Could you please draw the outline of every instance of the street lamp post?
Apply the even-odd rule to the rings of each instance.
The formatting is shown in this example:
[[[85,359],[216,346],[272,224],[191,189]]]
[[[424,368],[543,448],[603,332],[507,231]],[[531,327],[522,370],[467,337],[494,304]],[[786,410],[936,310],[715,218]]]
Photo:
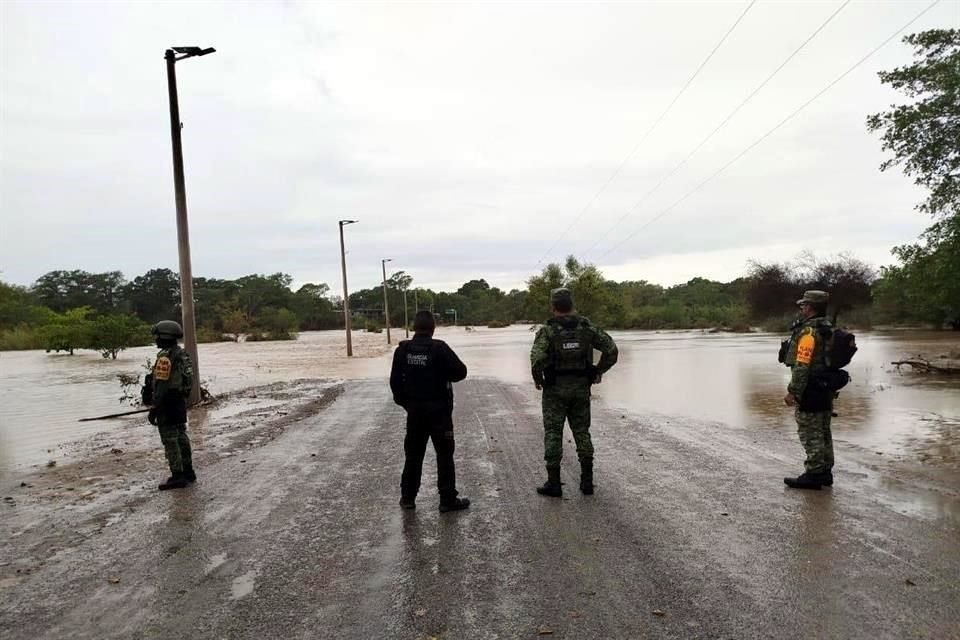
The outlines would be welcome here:
[[[386,327],[387,343],[391,344],[390,328],[391,330],[390,322],[389,307],[388,303],[387,286],[385,267],[386,262],[392,261],[392,259],[382,259],[381,262],[382,266],[383,280],[384,304],[385,321]]]
[[[339,227],[341,255],[342,276],[343,284],[343,300],[344,316],[346,336],[346,349],[348,357],[352,357],[353,353],[352,348],[352,334],[351,317],[349,305],[349,298],[345,258],[344,237],[343,226],[358,222],[355,220],[342,220],[338,221]]]
[[[185,347],[192,361],[194,375],[197,382],[193,385],[189,399],[189,404],[194,405],[200,401],[200,379],[194,308],[192,273],[186,200],[181,133],[175,66],[175,62],[191,57],[207,55],[214,52],[215,48],[185,47],[173,47],[165,51],[168,85],[174,177],[178,245],[182,319]]]
[[[407,302],[407,290],[403,288],[404,319],[405,321],[405,337],[409,340],[409,324]]]

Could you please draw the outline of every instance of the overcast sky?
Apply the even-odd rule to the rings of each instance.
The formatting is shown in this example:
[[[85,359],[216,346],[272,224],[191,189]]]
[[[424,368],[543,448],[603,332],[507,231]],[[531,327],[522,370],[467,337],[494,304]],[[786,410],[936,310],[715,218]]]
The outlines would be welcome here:
[[[284,271],[298,283],[321,281],[341,290],[337,219],[360,220],[346,229],[351,289],[377,284],[381,257],[414,276],[414,285],[447,289],[479,276],[504,289],[518,287],[545,262],[573,253],[599,266],[608,277],[674,284],[698,275],[726,281],[744,273],[748,259],[791,259],[807,247],[823,254],[849,251],[875,264],[890,263],[889,247],[913,240],[930,221],[912,208],[924,196],[897,169],[880,174],[880,142],[864,128],[865,117],[903,98],[879,83],[876,72],[910,62],[912,52],[897,38],[729,168],[674,207],[678,201],[928,6],[930,1],[852,1],[717,134],[654,192],[648,195],[712,130],[844,2],[756,2],[665,116],[659,117],[750,2],[535,3],[29,2],[3,1],[0,10],[0,279],[26,285],[50,269],[120,270],[130,277],[159,266],[178,269],[164,49],[172,45],[215,46],[218,53],[177,64],[194,275],[225,278]],[[942,0],[903,33],[960,25],[959,0]]]

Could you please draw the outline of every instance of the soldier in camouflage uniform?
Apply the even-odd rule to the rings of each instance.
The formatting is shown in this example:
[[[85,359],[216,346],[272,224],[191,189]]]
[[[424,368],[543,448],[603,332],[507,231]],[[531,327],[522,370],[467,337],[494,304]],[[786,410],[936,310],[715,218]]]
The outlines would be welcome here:
[[[791,378],[784,400],[788,406],[794,407],[799,437],[806,453],[805,470],[801,476],[784,478],[784,483],[791,488],[820,490],[822,486],[833,486],[832,470],[834,463],[831,426],[834,392],[822,383],[822,374],[827,368],[826,356],[828,341],[832,333],[832,326],[825,318],[829,295],[824,291],[810,290],[797,302],[802,316],[794,326],[792,334],[786,345],[784,364],[791,368]]]
[[[531,371],[537,390],[542,389],[542,405],[544,428],[545,459],[548,479],[544,485],[537,488],[539,494],[554,497],[562,497],[560,471],[564,422],[568,420],[575,439],[577,452],[581,467],[581,491],[586,495],[593,494],[593,448],[589,431],[591,421],[590,402],[590,385],[599,383],[602,375],[616,363],[618,356],[617,346],[608,334],[575,313],[571,292],[564,287],[551,291],[552,318],[537,332],[531,352]],[[593,349],[599,350],[602,354],[598,365],[593,364]]]
[[[192,464],[192,453],[189,438],[186,431],[187,413],[187,403],[193,384],[193,370],[189,354],[178,345],[178,339],[184,335],[181,326],[173,321],[166,320],[158,323],[151,329],[159,349],[152,371],[147,377],[143,391],[143,403],[151,407],[148,417],[150,423],[157,426],[172,476],[159,486],[160,490],[185,488],[197,479]]]

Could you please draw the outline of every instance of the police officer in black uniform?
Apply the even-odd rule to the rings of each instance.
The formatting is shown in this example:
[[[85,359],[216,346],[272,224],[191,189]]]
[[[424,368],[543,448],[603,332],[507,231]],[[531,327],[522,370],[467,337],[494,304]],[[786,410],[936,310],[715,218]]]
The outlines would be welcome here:
[[[414,339],[401,341],[394,354],[390,378],[390,385],[394,400],[407,411],[407,430],[404,442],[405,462],[401,480],[401,494],[400,505],[405,509],[414,509],[416,497],[420,487],[423,461],[428,440],[432,440],[437,458],[440,513],[465,509],[470,505],[469,499],[457,497],[453,454],[455,448],[452,417],[453,399],[452,383],[463,380],[467,374],[467,368],[445,342],[433,339],[435,320],[430,311],[418,311],[414,318]]]

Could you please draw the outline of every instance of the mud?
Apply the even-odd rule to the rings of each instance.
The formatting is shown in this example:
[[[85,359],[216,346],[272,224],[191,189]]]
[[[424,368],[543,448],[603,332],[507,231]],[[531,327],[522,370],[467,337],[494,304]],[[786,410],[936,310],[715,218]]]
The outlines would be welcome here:
[[[960,500],[958,478],[841,443],[834,489],[808,493],[785,490],[780,477],[798,469],[802,455],[794,434],[662,415],[620,413],[597,401],[594,416],[597,494],[588,498],[577,491],[577,465],[568,435],[563,472],[566,492],[561,500],[538,497],[533,487],[543,481],[542,438],[537,395],[530,387],[475,376],[457,386],[456,427],[459,488],[474,504],[465,512],[439,515],[434,488],[435,466],[429,455],[416,511],[402,511],[397,504],[404,419],[382,380],[351,380],[336,399],[276,418],[285,423],[273,437],[222,457],[213,445],[198,469],[202,479],[188,490],[159,493],[143,487],[129,496],[117,489],[105,496],[98,521],[84,502],[44,511],[26,503],[8,506],[0,530],[0,638],[276,637],[403,638],[952,638],[960,626]],[[33,540],[51,527],[73,534],[39,547]]]

